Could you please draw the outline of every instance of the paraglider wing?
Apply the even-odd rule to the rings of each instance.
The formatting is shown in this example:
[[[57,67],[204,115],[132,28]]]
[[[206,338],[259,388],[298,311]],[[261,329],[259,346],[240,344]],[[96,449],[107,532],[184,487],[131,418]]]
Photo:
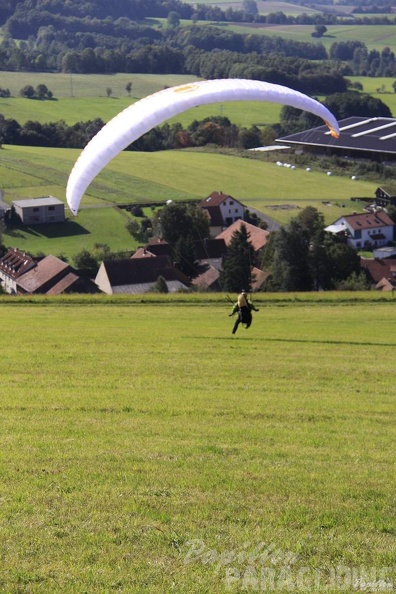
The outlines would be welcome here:
[[[72,212],[76,215],[84,192],[95,177],[115,156],[148,131],[170,118],[193,107],[210,103],[245,100],[273,102],[288,105],[302,110],[309,111],[323,119],[334,137],[338,137],[339,133],[338,123],[332,113],[321,103],[299,92],[286,87],[261,81],[238,79],[222,79],[197,82],[165,89],[138,101],[122,111],[103,127],[87,145],[77,160],[70,174],[66,192],[67,202]]]

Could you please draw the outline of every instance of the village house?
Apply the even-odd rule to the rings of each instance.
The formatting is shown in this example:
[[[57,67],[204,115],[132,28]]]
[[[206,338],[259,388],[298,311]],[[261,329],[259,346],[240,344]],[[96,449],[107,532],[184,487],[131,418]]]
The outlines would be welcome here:
[[[378,290],[388,291],[396,288],[396,258],[384,258],[380,259],[374,258],[361,258],[361,268],[366,274],[368,280],[372,287]]]
[[[388,245],[394,238],[394,223],[384,211],[380,211],[372,213],[354,214],[342,216],[325,229],[327,231],[345,239],[348,244],[355,249],[368,248],[369,249]]]
[[[375,193],[375,205],[382,207],[386,207],[390,205],[396,206],[396,188],[388,186],[381,186],[383,187],[378,187]]]
[[[18,279],[28,271],[37,265],[32,257],[16,248],[12,248],[0,260],[0,279],[2,288],[6,293],[13,294],[17,294]]]
[[[95,285],[90,281],[79,276],[69,265],[53,255],[49,255],[41,259],[37,260],[16,248],[11,248],[0,260],[0,278],[3,289],[10,294],[39,294],[56,295],[64,293],[94,293],[98,291]]]
[[[204,238],[206,239],[194,241],[194,248],[196,256],[196,274],[193,274],[190,279],[191,285],[198,288],[219,291],[221,290],[219,282],[220,271],[222,268],[224,256],[225,258],[227,247],[223,239]],[[131,258],[159,256],[159,255],[172,257],[172,245],[164,241],[157,238],[152,238],[145,248],[139,248]]]
[[[228,247],[235,232],[240,232],[243,225],[248,233],[249,241],[252,245],[255,253],[256,259],[259,259],[261,252],[267,243],[270,232],[240,219],[239,219],[219,234],[216,238],[218,240],[223,239]]]
[[[149,256],[145,253],[144,257],[112,260],[105,260],[101,264],[95,279],[96,284],[100,290],[107,294],[136,294],[148,292],[152,289],[160,276],[164,278],[169,292],[174,292],[188,288],[189,284],[189,279],[173,266],[169,256]]]
[[[18,215],[24,225],[32,225],[48,223],[61,223],[65,222],[65,210],[64,203],[60,200],[51,196],[46,197],[13,201],[12,204],[16,215]]]
[[[206,198],[199,203],[199,207],[203,208],[207,214],[209,218],[210,231],[211,237],[215,237],[226,227],[227,227],[239,219],[244,219],[245,209],[244,205],[234,198],[220,191],[218,192],[213,192]]]

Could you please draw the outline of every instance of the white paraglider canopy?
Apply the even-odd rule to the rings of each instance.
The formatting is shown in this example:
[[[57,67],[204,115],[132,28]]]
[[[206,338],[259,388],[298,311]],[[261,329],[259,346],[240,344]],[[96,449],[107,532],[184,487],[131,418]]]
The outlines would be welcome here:
[[[171,117],[196,106],[218,102],[239,101],[243,100],[275,102],[311,112],[324,120],[333,136],[339,137],[339,129],[337,121],[332,113],[318,101],[290,88],[261,81],[238,79],[221,79],[218,80],[201,81],[165,89],[138,101],[122,111],[101,129],[86,146],[77,160],[69,176],[66,192],[67,202],[73,214],[77,215],[81,200],[87,188],[99,172],[119,153],[144,134]]]

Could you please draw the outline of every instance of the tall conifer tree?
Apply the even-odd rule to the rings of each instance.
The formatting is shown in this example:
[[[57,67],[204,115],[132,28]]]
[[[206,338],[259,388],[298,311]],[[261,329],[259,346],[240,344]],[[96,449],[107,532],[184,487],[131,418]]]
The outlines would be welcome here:
[[[245,225],[241,225],[241,229],[234,232],[229,247],[228,245],[227,253],[220,277],[220,282],[223,290],[235,292],[239,292],[243,289],[250,292],[252,289],[252,283],[254,280],[251,270],[254,260],[254,248],[249,240],[250,236]]]

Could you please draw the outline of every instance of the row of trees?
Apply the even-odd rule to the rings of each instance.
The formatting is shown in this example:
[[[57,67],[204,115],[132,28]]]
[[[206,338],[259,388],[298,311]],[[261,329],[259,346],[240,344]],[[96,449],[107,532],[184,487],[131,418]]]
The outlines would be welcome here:
[[[39,100],[48,99],[53,99],[53,93],[49,90],[45,84],[40,84],[35,87],[29,84],[23,87],[20,91],[20,96],[30,99],[41,99]]]

